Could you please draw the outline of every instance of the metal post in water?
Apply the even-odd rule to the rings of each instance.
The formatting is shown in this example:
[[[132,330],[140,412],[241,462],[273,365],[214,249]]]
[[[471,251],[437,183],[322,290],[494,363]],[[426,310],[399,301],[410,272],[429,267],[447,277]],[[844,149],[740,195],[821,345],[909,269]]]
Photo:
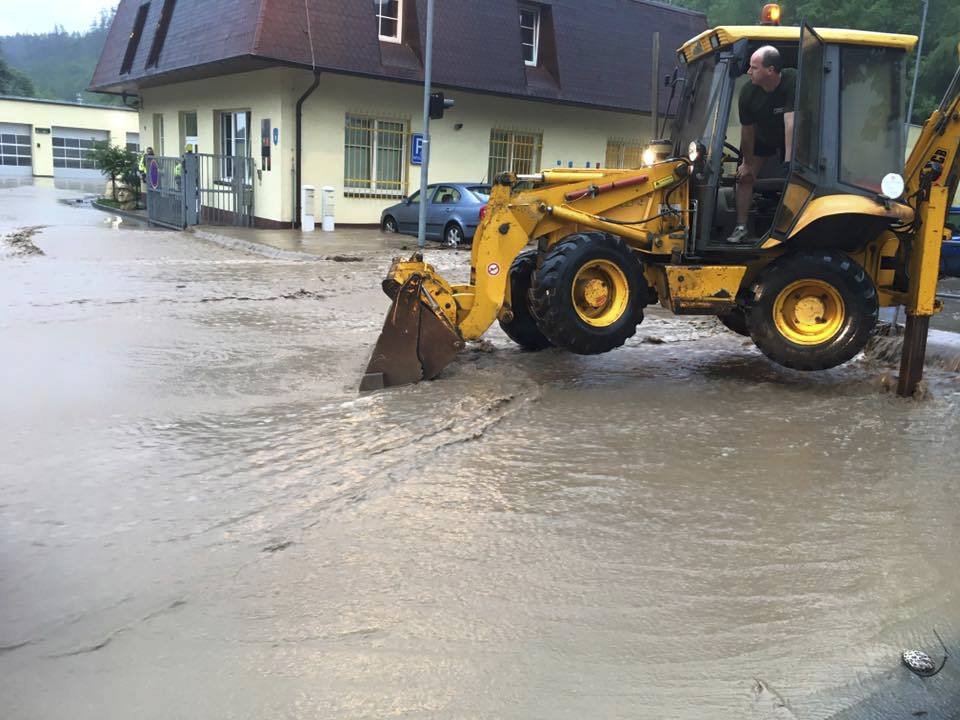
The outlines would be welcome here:
[[[425,248],[426,214],[427,210],[426,199],[430,153],[430,105],[432,61],[434,0],[427,0],[426,41],[424,72],[423,119],[423,142],[420,187],[420,201],[418,225],[418,245],[421,251]]]
[[[897,393],[900,397],[912,397],[922,377],[925,357],[930,316],[911,315],[908,312],[903,340],[903,347]]]
[[[660,61],[660,33],[657,31],[653,33],[652,48],[652,60],[651,99],[652,107],[651,112],[652,130],[650,138],[651,142],[658,139],[659,113]]]

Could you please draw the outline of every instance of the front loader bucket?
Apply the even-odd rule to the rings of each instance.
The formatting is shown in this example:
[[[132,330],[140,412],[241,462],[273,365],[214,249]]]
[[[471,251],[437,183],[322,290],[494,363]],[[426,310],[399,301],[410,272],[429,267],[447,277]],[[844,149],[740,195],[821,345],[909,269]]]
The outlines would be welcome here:
[[[363,392],[432,379],[453,360],[463,344],[458,334],[442,314],[434,301],[423,288],[423,275],[414,273],[397,290],[359,388]]]

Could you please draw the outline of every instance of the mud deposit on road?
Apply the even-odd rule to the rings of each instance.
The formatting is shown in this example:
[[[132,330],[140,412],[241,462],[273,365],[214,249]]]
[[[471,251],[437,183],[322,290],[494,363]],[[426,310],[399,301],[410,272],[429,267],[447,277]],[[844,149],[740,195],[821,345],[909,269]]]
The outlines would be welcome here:
[[[11,250],[13,255],[44,255],[43,251],[35,245],[32,239],[34,235],[40,232],[46,226],[41,226],[24,227],[8,234],[3,237],[3,243]]]
[[[519,352],[496,327],[432,382],[359,397],[355,391],[389,302],[378,287],[392,250],[334,246],[322,254],[361,260],[300,262],[252,257],[183,235],[111,226],[94,210],[65,208],[51,219],[20,189],[0,191],[0,216],[18,215],[16,227],[43,221],[45,261],[4,263],[0,294],[3,365],[0,382],[0,683],[4,718],[471,718],[956,717],[960,628],[959,381],[950,372],[929,372],[929,401],[903,401],[881,387],[892,366],[868,356],[826,373],[803,374],[772,366],[746,339],[728,332],[712,319],[676,319],[654,310],[625,348],[599,357]],[[921,681],[900,664],[900,650],[913,647],[941,659],[935,628],[952,652],[943,674]],[[455,283],[467,280],[466,252],[430,251],[427,258]]]

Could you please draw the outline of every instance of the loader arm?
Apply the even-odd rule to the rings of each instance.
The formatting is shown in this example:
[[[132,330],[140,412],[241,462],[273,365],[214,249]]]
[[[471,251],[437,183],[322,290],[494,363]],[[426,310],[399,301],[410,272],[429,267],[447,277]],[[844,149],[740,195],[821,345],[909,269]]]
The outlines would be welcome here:
[[[929,319],[940,308],[936,296],[942,241],[949,238],[945,226],[950,201],[956,193],[960,176],[960,67],[958,67],[940,105],[927,120],[905,166],[905,197],[916,209],[916,220],[906,234],[909,240],[909,286],[906,303],[907,320],[898,389],[900,395],[911,396],[922,375]]]
[[[668,255],[685,247],[687,220],[684,210],[660,210],[665,199],[686,209],[689,163],[684,159],[671,159],[643,169],[548,170],[532,175],[501,174],[497,178],[472,244],[469,283],[455,285],[441,276],[417,252],[408,260],[395,257],[384,281],[384,289],[394,300],[361,386],[361,390],[415,382],[435,376],[465,342],[479,339],[501,313],[510,314],[509,270],[516,257],[531,240],[543,238],[547,247],[574,232],[590,229],[618,234],[637,249]],[[432,343],[424,343],[418,328],[434,326],[438,322],[446,328],[444,344],[438,344],[434,330]],[[408,297],[414,284],[421,300],[415,309],[399,298]],[[529,189],[519,189],[521,183],[534,185]]]

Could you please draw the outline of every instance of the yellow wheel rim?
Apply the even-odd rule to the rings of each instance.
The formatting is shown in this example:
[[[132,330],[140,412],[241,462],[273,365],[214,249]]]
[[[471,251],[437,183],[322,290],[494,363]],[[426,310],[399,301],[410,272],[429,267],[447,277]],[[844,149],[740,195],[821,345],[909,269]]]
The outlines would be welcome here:
[[[839,292],[830,284],[821,280],[805,279],[793,282],[781,291],[774,304],[773,319],[778,332],[793,343],[804,345],[819,345],[832,339],[839,331],[845,319],[845,308]]]
[[[589,325],[597,327],[608,327],[621,318],[627,307],[629,299],[629,285],[626,276],[619,266],[608,260],[597,259],[585,263],[578,271],[573,281],[572,292],[573,303],[579,318]]]

